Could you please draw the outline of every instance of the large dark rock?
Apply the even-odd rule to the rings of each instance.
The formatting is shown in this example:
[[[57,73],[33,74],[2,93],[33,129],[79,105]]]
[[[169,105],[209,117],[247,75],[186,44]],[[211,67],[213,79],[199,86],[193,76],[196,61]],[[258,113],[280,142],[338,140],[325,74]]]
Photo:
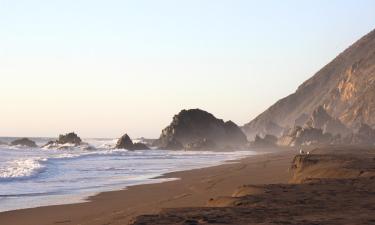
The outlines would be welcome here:
[[[27,138],[20,138],[22,139],[18,139],[11,142],[10,145],[15,146],[20,146],[31,147],[33,148],[38,147],[35,142]]]
[[[359,127],[361,123],[366,123],[372,127],[375,126],[375,79],[374,75],[375,55],[375,29],[347,49],[319,71],[311,78],[306,81],[292,94],[280,100],[250,122],[244,125],[243,129],[250,140],[254,138],[256,134],[262,134],[269,129],[270,124],[276,124],[281,127],[294,127],[294,125],[302,125],[305,119],[303,114],[311,115],[312,112],[323,104],[325,109],[333,118],[338,118],[345,126],[351,129],[355,129]],[[270,131],[266,133],[272,134]]]
[[[159,138],[155,143],[155,145],[162,149],[181,149],[185,148],[191,150],[196,147],[199,150],[205,147],[212,148],[214,146],[218,149],[230,149],[244,147],[247,143],[247,138],[236,124],[231,121],[226,122],[213,116],[212,114],[199,109],[191,109],[189,110],[182,110],[179,114],[175,115],[170,125],[163,130]]]
[[[131,149],[133,147],[133,143],[130,137],[126,134],[124,135],[120,138],[118,140],[116,144],[115,148],[122,149]]]
[[[126,134],[119,138],[119,139],[116,144],[115,148],[119,149],[136,150],[148,150],[149,148],[148,146],[144,144],[139,142],[134,144],[130,137]]]
[[[0,145],[8,145],[8,143],[0,141]]]
[[[82,142],[81,138],[76,134],[73,132],[69,133],[68,133],[64,135],[59,135],[59,137],[57,141],[58,144],[67,144],[67,143],[76,145],[80,145]]]

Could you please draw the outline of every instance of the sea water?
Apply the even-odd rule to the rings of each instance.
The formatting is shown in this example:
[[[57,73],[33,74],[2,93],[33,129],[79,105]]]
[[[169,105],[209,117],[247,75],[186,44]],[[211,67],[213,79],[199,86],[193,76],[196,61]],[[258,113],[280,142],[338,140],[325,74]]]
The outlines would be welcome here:
[[[83,202],[88,197],[104,191],[118,190],[134,185],[169,181],[172,178],[155,178],[166,173],[201,168],[222,164],[229,160],[235,160],[256,153],[251,151],[218,152],[204,151],[178,151],[156,150],[130,151],[119,149],[113,149],[116,139],[86,139],[85,141],[95,148],[95,150],[87,150],[77,147],[65,149],[47,149],[0,145],[0,211],[6,211],[25,208]],[[42,145],[52,139],[46,138],[34,138],[38,145]],[[13,138],[0,138],[0,141],[10,142]]]

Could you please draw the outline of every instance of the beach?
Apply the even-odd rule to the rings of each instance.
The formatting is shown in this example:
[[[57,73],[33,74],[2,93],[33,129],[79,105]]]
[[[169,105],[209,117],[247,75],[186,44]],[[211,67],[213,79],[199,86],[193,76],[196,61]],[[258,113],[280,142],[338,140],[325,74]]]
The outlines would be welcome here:
[[[175,172],[164,175],[163,178],[178,178],[177,180],[161,183],[140,185],[129,187],[125,190],[105,192],[89,198],[87,202],[74,204],[51,206],[17,210],[0,213],[0,223],[6,225],[22,225],[71,224],[93,225],[112,224],[126,224],[138,215],[159,213],[160,209],[182,207],[199,207],[206,206],[209,200],[223,196],[231,195],[236,188],[245,184],[266,184],[287,183],[291,176],[289,168],[296,153],[294,150],[279,149],[272,153],[251,156],[240,160],[217,166],[180,172]]]

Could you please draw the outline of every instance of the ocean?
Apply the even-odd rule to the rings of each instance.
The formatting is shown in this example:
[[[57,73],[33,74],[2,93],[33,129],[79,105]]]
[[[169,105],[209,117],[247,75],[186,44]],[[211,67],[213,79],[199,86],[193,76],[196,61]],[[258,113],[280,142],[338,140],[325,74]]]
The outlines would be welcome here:
[[[229,160],[233,160],[256,154],[252,151],[219,152],[203,151],[179,151],[157,150],[131,151],[113,148],[118,139],[83,139],[96,149],[89,150],[78,147],[73,147],[66,149],[54,149],[32,148],[17,146],[0,145],[0,211],[6,211],[25,208],[83,202],[90,196],[106,191],[119,190],[134,185],[163,182],[173,180],[173,178],[155,178],[166,173],[208,167],[225,163]],[[41,146],[54,138],[30,138]],[[2,137],[0,142],[10,142],[16,138]]]

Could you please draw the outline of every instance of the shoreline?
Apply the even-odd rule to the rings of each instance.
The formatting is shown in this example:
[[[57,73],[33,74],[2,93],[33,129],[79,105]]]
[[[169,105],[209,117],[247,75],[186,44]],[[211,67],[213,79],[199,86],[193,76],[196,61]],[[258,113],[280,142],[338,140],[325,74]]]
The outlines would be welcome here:
[[[145,175],[143,180],[135,181],[131,183],[115,184],[104,187],[99,190],[89,192],[75,193],[68,193],[64,195],[55,194],[43,196],[43,199],[38,202],[39,203],[29,204],[17,207],[0,207],[0,213],[18,210],[23,210],[42,207],[65,205],[84,203],[90,201],[90,198],[94,197],[99,194],[107,192],[126,190],[130,187],[135,186],[153,184],[168,182],[180,179],[173,177],[168,177],[168,174],[179,172],[183,172],[198,169],[202,169],[226,164],[235,163],[242,159],[249,157],[252,157],[256,155],[270,153],[265,151],[250,150],[246,151],[218,151],[218,153],[229,153],[229,155],[232,153],[237,153],[229,158],[230,159],[218,160],[215,162],[205,162],[209,165],[194,165],[186,166],[179,168],[170,169],[170,171],[161,173],[157,173],[152,175]],[[22,195],[14,195],[14,197],[22,197]],[[24,202],[21,198],[16,200]],[[215,151],[208,151],[211,153],[215,153]],[[39,194],[34,195],[39,197]],[[13,200],[9,199],[8,202]],[[28,199],[31,201],[34,199]],[[51,198],[51,200],[47,199]]]
[[[210,198],[226,195],[230,195],[235,188],[244,184],[249,184],[286,183],[290,175],[287,169],[292,158],[296,152],[292,150],[279,149],[269,153],[257,155],[251,155],[241,159],[235,160],[231,160],[219,165],[197,169],[167,173],[154,179],[174,179],[171,181],[160,182],[149,184],[144,184],[127,187],[125,189],[98,193],[98,194],[87,198],[85,202],[70,204],[45,206],[39,207],[0,212],[0,220],[2,224],[12,224],[17,225],[36,224],[40,225],[47,224],[88,224],[92,225],[101,224],[126,224],[133,218],[138,215],[143,214],[155,213],[163,208],[204,206]]]

